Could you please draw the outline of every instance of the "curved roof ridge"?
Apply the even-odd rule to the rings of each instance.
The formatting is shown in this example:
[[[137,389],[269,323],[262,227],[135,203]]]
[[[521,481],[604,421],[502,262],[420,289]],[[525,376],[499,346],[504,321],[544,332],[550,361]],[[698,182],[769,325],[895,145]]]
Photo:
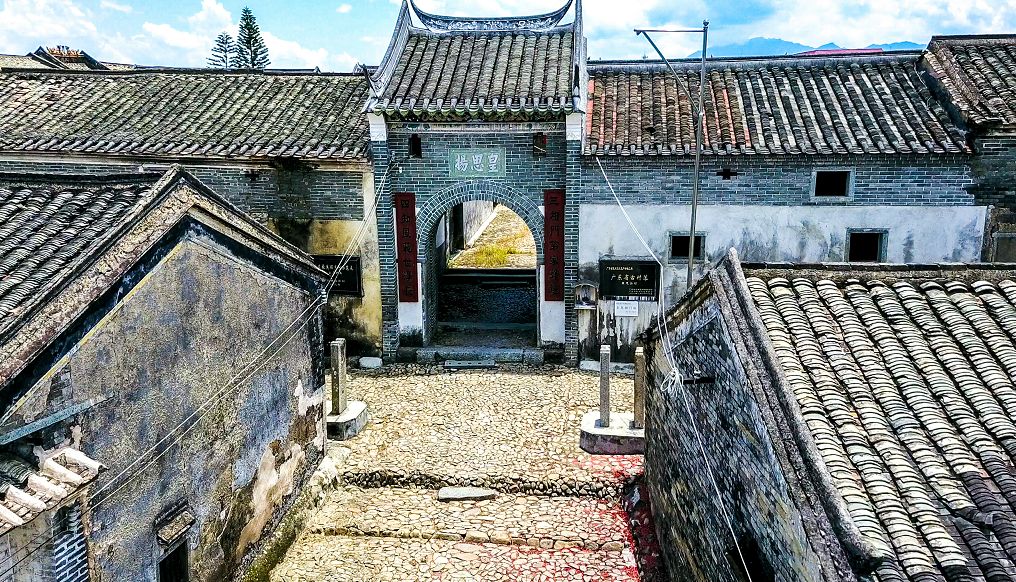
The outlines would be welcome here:
[[[409,0],[409,4],[420,20],[429,30],[436,32],[478,31],[507,31],[540,30],[553,28],[560,24],[575,0],[568,0],[564,6],[552,12],[536,15],[516,17],[458,17],[432,14],[419,9],[413,0]]]

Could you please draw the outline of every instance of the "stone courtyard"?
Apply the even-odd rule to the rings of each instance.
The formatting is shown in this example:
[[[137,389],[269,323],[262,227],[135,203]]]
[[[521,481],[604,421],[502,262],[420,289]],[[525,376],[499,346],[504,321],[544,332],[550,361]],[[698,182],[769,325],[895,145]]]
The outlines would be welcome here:
[[[271,575],[272,581],[461,580],[638,580],[627,514],[621,504],[622,489],[642,474],[642,456],[590,456],[577,447],[581,415],[599,404],[597,375],[548,366],[540,368],[502,366],[499,370],[446,372],[440,368],[411,365],[351,373],[349,380],[350,398],[368,402],[372,419],[363,432],[350,441],[328,443],[342,477]],[[446,486],[488,487],[499,492],[493,500],[438,502],[437,489]],[[632,378],[616,375],[612,381],[615,410],[631,410]]]

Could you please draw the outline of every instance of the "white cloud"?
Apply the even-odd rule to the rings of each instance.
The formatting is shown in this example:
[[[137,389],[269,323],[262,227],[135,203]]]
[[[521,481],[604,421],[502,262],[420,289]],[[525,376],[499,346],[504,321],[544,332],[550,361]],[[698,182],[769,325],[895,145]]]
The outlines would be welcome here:
[[[111,10],[124,13],[130,13],[133,11],[133,7],[129,5],[117,3],[112,0],[100,0],[100,7],[104,9]]]
[[[344,14],[348,13],[352,10],[352,6],[348,3],[344,3],[344,4],[339,5],[336,10],[337,13]]]

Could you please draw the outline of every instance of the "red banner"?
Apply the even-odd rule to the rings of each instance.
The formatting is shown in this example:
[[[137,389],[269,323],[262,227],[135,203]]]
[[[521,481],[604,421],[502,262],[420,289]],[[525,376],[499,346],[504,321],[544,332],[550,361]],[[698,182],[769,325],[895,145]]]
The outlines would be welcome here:
[[[544,195],[544,235],[545,301],[564,301],[564,226],[565,190],[545,190]]]
[[[396,263],[398,274],[399,298],[400,302],[419,302],[417,258],[418,251],[417,240],[417,230],[414,193],[394,193],[393,197],[396,237]]]

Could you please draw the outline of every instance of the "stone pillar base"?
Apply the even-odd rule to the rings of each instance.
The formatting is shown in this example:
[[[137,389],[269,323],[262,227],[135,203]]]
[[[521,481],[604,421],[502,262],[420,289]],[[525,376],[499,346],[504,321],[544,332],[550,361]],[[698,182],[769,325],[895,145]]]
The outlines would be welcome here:
[[[631,429],[635,414],[630,413],[610,413],[610,427],[600,427],[599,410],[592,410],[583,416],[580,433],[580,448],[590,454],[607,455],[639,455],[644,454],[645,446],[645,429]]]
[[[345,410],[340,415],[328,415],[326,419],[327,425],[328,438],[335,440],[347,440],[357,435],[364,427],[368,420],[368,416],[367,405],[361,401],[349,401]]]

